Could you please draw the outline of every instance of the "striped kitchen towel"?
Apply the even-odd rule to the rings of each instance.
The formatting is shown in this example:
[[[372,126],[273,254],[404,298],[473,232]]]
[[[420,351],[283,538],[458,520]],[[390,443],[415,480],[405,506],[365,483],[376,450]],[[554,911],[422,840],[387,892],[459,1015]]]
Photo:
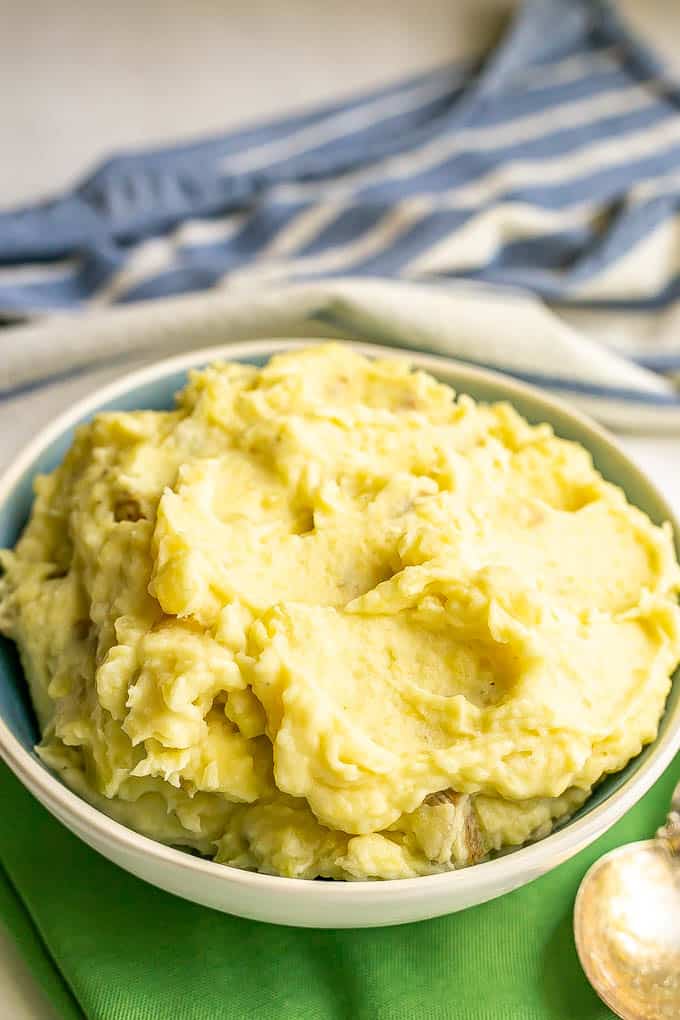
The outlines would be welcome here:
[[[90,309],[220,287],[241,311],[249,306],[258,325],[240,335],[275,334],[306,321],[327,327],[329,332],[425,347],[508,371],[568,394],[617,427],[680,427],[680,403],[672,373],[680,369],[678,209],[680,205],[680,89],[654,56],[632,36],[609,3],[599,0],[527,0],[498,48],[478,65],[449,67],[353,100],[196,144],[113,157],[69,193],[50,202],[0,214],[0,314],[19,319],[48,312]],[[0,385],[6,391],[54,371],[100,360],[104,354],[90,349],[44,352],[39,328],[20,328],[8,348],[9,373]],[[554,315],[539,309],[536,296],[551,306]],[[399,278],[391,287],[375,278]]]

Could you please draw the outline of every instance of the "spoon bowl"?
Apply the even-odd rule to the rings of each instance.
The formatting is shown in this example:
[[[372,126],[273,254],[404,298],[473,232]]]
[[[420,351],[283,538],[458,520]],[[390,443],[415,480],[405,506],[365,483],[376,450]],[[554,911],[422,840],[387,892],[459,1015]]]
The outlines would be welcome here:
[[[605,1003],[623,1020],[676,1020],[680,1015],[680,859],[663,839],[652,839],[622,846],[605,855],[591,867],[582,881],[574,906],[574,929],[577,951],[586,976]]]

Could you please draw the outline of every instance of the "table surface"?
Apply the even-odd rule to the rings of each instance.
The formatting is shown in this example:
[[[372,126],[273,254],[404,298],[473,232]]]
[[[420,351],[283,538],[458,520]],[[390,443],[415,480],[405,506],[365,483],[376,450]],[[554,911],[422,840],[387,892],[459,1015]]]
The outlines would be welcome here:
[[[514,0],[343,0],[315,1],[233,0],[223,5],[216,0],[144,0],[122,0],[115,4],[96,2],[84,8],[80,0],[24,0],[3,15],[0,39],[0,121],[5,141],[0,168],[0,207],[40,198],[66,186],[114,150],[216,133],[237,123],[337,97],[484,50],[494,41]],[[2,1015],[17,1020],[54,1020],[55,1014],[0,925],[0,999]],[[673,60],[672,44],[680,25],[680,6],[673,0],[619,0],[630,22]],[[70,400],[62,391],[58,400],[27,398],[15,409],[4,407],[0,461],[6,460],[41,425]],[[680,453],[680,439],[631,438],[623,442],[680,511],[680,479],[671,476],[666,466]]]

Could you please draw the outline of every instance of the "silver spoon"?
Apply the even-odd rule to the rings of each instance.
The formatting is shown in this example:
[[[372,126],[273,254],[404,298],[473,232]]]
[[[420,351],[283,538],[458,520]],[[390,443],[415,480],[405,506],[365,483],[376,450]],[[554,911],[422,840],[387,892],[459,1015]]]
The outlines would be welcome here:
[[[591,867],[582,880],[574,906],[574,926],[576,946],[582,966],[591,984],[610,1009],[624,1020],[678,1020],[680,1016],[680,786],[678,782],[665,826],[658,830],[656,838],[623,846],[606,854]]]

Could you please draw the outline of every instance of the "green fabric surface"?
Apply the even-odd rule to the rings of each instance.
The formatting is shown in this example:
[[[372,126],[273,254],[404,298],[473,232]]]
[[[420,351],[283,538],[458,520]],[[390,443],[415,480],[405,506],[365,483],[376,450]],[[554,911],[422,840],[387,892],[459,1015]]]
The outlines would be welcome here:
[[[592,847],[537,881],[490,903],[432,921],[381,929],[318,931],[272,926],[224,915],[183,901],[133,878],[81,843],[43,809],[0,764],[0,859],[9,881],[0,884],[0,913],[57,1009],[69,1020],[79,1015],[65,988],[70,988],[85,1016],[99,1020],[196,1020],[262,1018],[281,1020],[430,1020],[598,1020],[613,1016],[590,988],[580,968],[572,937],[572,906],[579,881],[593,860],[617,844],[650,836],[663,820],[680,767],[680,756],[647,796]],[[22,917],[13,890],[21,897],[26,914]]]
[[[39,934],[32,922],[29,913],[13,887],[5,871],[0,866],[0,917],[6,929],[13,938],[29,966],[35,978],[40,982],[50,1001],[61,1016],[69,1020],[83,1020],[83,1014],[71,994]]]

